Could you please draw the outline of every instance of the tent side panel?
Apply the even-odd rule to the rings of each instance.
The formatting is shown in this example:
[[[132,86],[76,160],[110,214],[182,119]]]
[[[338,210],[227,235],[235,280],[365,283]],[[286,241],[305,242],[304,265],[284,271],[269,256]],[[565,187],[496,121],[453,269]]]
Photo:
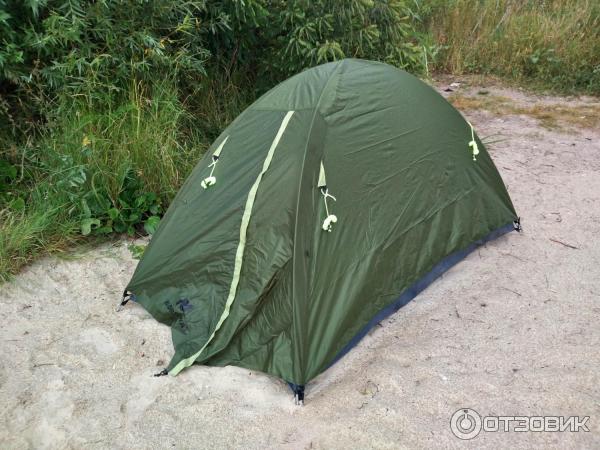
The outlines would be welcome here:
[[[194,355],[207,343],[223,315],[231,288],[240,239],[240,229],[249,193],[264,168],[264,162],[286,115],[287,111],[248,111],[242,115],[245,120],[236,120],[222,135],[228,139],[221,151],[213,173],[217,183],[205,189],[201,183],[211,173],[210,158],[205,158],[190,176],[162,221],[158,230],[139,265],[128,288],[136,295],[137,300],[158,320],[171,326],[175,352],[169,368],[174,367],[179,361]],[[254,276],[257,297],[272,275],[263,270],[260,276]],[[283,254],[281,267],[287,257]]]
[[[515,231],[515,225],[511,222],[493,231],[483,238],[471,244],[465,249],[454,252],[446,257],[432,268],[433,269],[406,289],[402,293],[394,302],[386,306],[382,309],[355,335],[351,339],[338,353],[330,364],[330,366],[334,364],[344,356],[365,337],[372,328],[389,316],[393,314],[406,305],[437,279],[479,247],[512,231]]]
[[[273,374],[287,380],[296,380],[295,371],[299,366],[294,360],[293,345],[296,340],[293,316],[294,312],[292,289],[294,240],[294,232],[298,194],[309,127],[313,117],[313,110],[304,110],[295,112],[279,143],[269,170],[265,173],[256,196],[253,212],[248,228],[246,249],[238,293],[232,306],[230,318],[224,322],[214,341],[207,346],[202,362],[216,365],[233,364]]]
[[[313,192],[313,202],[317,202],[312,224],[311,266],[309,270],[309,326],[306,333],[309,356],[305,377],[308,381],[329,366],[339,352],[383,309],[394,303],[399,296],[422,278],[447,256],[467,248],[473,243],[514,220],[516,215],[501,179],[483,144],[478,141],[481,151],[475,162],[468,143],[471,139],[471,128],[458,112],[430,87],[406,73],[381,64],[370,64],[343,75],[338,87],[333,107],[323,112],[327,125],[322,139],[328,191],[338,200],[329,202],[329,213],[338,217],[331,232],[324,231],[321,226],[327,213],[322,194]]]

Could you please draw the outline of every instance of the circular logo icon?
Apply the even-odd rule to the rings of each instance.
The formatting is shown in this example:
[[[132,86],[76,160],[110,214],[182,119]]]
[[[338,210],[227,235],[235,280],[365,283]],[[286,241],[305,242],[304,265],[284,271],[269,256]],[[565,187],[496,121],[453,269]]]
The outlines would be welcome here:
[[[456,411],[452,416],[450,422],[450,427],[453,434],[457,437],[464,440],[469,440],[474,438],[478,435],[482,428],[482,420],[480,415],[475,410],[468,408],[463,408]]]

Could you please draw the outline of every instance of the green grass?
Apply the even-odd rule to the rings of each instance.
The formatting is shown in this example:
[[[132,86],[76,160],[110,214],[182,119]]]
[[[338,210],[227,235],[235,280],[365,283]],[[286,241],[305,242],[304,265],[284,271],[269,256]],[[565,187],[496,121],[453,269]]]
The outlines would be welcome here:
[[[39,190],[30,194],[31,201],[30,205],[26,210],[19,212],[12,212],[7,209],[0,211],[0,283],[7,280],[21,267],[39,256],[61,251],[75,242],[77,236],[78,224],[64,216],[65,203],[53,202],[57,199],[45,199]]]
[[[151,95],[142,93],[137,85],[133,85],[128,101],[105,104],[99,110],[83,101],[76,101],[66,109],[58,111],[56,127],[43,143],[48,149],[40,153],[46,155],[46,163],[57,166],[53,158],[67,158],[73,162],[68,165],[88,169],[92,178],[84,187],[94,191],[105,191],[115,203],[127,172],[133,169],[148,191],[157,192],[167,200],[181,183],[188,172],[192,163],[208,144],[194,135],[184,135],[182,131],[191,118],[179,101],[174,89],[159,85]]]
[[[215,81],[199,87],[199,91],[182,100],[168,82],[157,84],[152,92],[145,92],[133,83],[128,98],[113,103],[102,100],[103,108],[97,108],[93,99],[81,98],[61,102],[54,117],[40,139],[33,146],[11,147],[10,161],[22,161],[26,173],[22,182],[0,197],[0,282],[7,280],[24,265],[41,255],[62,251],[82,239],[84,233],[101,238],[116,232],[135,234],[148,226],[148,219],[162,213],[192,168],[216,136],[247,105],[248,99],[230,80]],[[19,197],[24,200],[24,208],[11,208],[12,199]],[[184,101],[194,101],[193,108],[203,112],[193,117]]]
[[[600,95],[600,2],[593,0],[445,0],[436,2],[429,14],[428,25],[434,41],[442,47],[435,65],[437,70],[454,74],[491,74],[525,85],[544,88],[560,92],[585,92]]]
[[[526,115],[538,120],[541,126],[548,129],[556,129],[566,132],[575,132],[579,129],[589,128],[594,129],[600,127],[600,105],[591,103],[572,106],[567,103],[550,103],[529,105],[525,104],[520,104],[506,97],[493,95],[467,96],[459,94],[453,94],[447,98],[456,108],[462,111],[482,109],[489,111],[496,115]]]

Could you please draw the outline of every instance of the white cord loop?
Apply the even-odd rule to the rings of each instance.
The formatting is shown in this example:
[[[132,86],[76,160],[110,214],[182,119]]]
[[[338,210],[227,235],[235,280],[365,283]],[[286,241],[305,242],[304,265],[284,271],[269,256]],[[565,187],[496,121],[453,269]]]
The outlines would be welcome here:
[[[327,216],[324,221],[322,225],[322,229],[326,231],[331,232],[333,228],[333,224],[337,223],[337,217],[329,212],[327,201],[328,196],[335,201],[337,200],[333,195],[329,194],[327,189],[325,172],[324,167],[321,161],[318,186],[323,196]]]
[[[213,162],[207,167],[212,168],[210,173],[208,177],[204,179],[201,183],[201,186],[205,189],[215,184],[216,184],[216,177],[213,176],[214,171],[219,158],[219,157],[214,155],[212,156]]]
[[[479,149],[476,140],[475,141],[474,129],[471,123],[467,122],[469,124],[471,131],[471,135],[472,139],[468,144],[472,149],[473,161],[477,161],[476,157],[479,153]]]
[[[330,214],[327,202],[327,198],[330,197],[333,201],[337,201],[333,195],[329,194],[326,186],[321,188],[321,192],[323,196],[327,216],[322,225],[322,229],[326,231],[331,232],[333,228],[333,224],[337,223],[337,218],[334,214]]]
[[[227,140],[229,136],[227,136],[221,143],[215,151],[212,156],[212,163],[207,167],[211,169],[209,176],[203,179],[201,183],[202,188],[207,189],[207,188],[216,184],[216,177],[213,175],[220,156],[221,151]]]

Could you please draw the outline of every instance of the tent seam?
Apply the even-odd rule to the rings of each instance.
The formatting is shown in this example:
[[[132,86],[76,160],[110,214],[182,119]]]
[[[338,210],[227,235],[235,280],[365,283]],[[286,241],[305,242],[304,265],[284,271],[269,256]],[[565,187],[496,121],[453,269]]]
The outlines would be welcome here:
[[[314,112],[308,130],[304,152],[301,166],[297,191],[298,192],[295,210],[294,230],[293,241],[292,268],[292,310],[293,312],[296,307],[295,295],[297,282],[296,281],[296,265],[297,245],[296,247],[298,231],[299,207],[302,194],[302,189],[303,177],[305,169],[309,143],[316,118],[319,113],[319,108],[324,95],[333,79],[337,76],[344,61],[340,61],[327,80],[321,92],[314,108]],[[294,323],[294,314],[292,313],[292,329],[295,328]]]

